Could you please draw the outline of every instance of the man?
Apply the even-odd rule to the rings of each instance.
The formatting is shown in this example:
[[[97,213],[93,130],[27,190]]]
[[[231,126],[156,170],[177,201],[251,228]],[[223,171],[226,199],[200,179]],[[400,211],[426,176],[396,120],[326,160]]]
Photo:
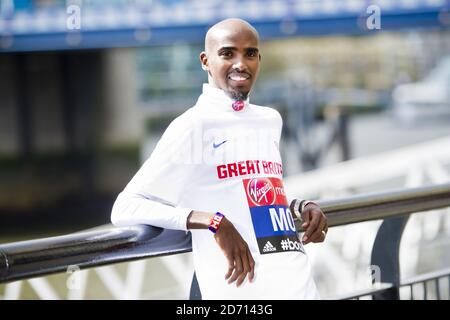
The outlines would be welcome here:
[[[294,227],[294,222],[285,197],[282,181],[282,166],[278,147],[283,120],[275,109],[249,104],[248,95],[257,77],[261,58],[258,33],[251,25],[241,19],[227,19],[211,27],[205,36],[205,51],[200,54],[201,67],[208,73],[208,84],[204,84],[202,94],[195,105],[172,122],[164,134],[150,157],[116,200],[112,214],[112,222],[116,225],[147,224],[164,228],[192,231],[194,266],[203,299],[315,299],[319,297],[311,273],[309,262]],[[306,229],[302,244],[324,241],[327,228],[326,218],[316,203],[304,203],[302,227]]]

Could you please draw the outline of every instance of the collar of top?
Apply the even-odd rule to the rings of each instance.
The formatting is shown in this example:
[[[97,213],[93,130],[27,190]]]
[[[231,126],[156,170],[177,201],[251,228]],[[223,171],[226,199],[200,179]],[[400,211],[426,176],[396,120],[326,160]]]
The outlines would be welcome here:
[[[207,83],[203,83],[203,90],[201,98],[206,101],[209,106],[212,105],[226,111],[226,110],[237,111],[235,112],[241,111],[247,108],[249,104],[249,97],[245,101],[239,100],[235,100],[231,98],[222,90],[211,85]]]

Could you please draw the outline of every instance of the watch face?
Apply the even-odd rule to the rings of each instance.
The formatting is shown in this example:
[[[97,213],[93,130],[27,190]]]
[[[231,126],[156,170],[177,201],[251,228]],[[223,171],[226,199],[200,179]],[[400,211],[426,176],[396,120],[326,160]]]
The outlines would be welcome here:
[[[311,204],[316,204],[312,201],[308,200],[304,200],[301,202],[301,206],[300,213],[302,213],[307,205],[313,203]]]
[[[297,220],[301,220],[300,210],[301,202],[299,199],[294,199],[291,203],[290,205],[290,209],[293,214],[293,218]]]

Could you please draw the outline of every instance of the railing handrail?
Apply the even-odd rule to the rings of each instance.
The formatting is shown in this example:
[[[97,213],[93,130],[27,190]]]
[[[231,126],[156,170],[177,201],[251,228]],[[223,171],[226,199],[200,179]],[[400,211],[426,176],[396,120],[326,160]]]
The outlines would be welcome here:
[[[322,210],[327,216],[329,226],[336,226],[400,216],[418,212],[426,211],[450,206],[450,183],[397,190],[387,192],[358,195],[340,199],[324,201],[318,201]]]
[[[68,235],[35,240],[24,241],[0,245],[0,283],[46,275],[58,272],[65,272],[69,266],[76,266],[81,269],[146,258],[187,252],[191,251],[191,241],[190,234],[182,231],[167,230],[143,225],[128,227],[113,227],[103,230],[76,233]],[[450,183],[444,184],[356,196],[328,201],[318,201],[323,211],[327,215],[330,227],[335,226],[404,215],[417,212],[441,208],[450,207]]]
[[[435,279],[440,279],[438,278],[446,277],[450,275],[450,268],[444,268],[446,269],[442,269],[435,271],[429,272],[427,273],[409,277],[401,281],[401,286],[406,286],[428,281]]]
[[[361,297],[374,295],[374,294],[378,293],[383,292],[390,289],[394,286],[392,283],[377,283],[377,288],[367,289],[357,290],[352,292],[351,295],[345,294],[343,294],[331,297],[329,300],[350,300],[357,299]]]
[[[367,297],[372,296],[375,294],[383,292],[390,289],[395,286],[391,283],[379,283],[373,288],[365,289],[352,292],[351,295],[345,294],[340,295],[332,297],[333,300],[340,300],[344,299],[347,300],[358,299],[362,297]],[[414,276],[408,278],[400,282],[400,287],[410,286],[418,283],[422,283],[441,278],[445,277],[449,277],[450,273],[450,268],[447,268]]]
[[[0,283],[13,281],[67,271],[69,267],[77,267],[81,269],[148,258],[188,252],[192,250],[190,234],[180,231],[162,229],[146,225],[139,225],[127,227],[114,227],[110,225],[103,225],[102,230],[77,233],[34,240],[23,241],[0,245]]]

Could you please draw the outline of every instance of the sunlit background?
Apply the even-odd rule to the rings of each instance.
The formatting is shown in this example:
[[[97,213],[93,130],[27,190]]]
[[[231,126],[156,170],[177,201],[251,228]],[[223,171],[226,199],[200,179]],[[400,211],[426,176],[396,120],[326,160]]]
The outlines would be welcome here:
[[[170,121],[194,104],[207,78],[198,61],[206,30],[217,21],[229,17],[241,17],[252,23],[260,31],[262,60],[260,77],[250,97],[252,103],[271,106],[282,113],[284,124],[281,147],[287,193],[304,198],[332,199],[348,195],[402,188],[450,181],[450,2],[443,0],[362,1],[354,0],[245,0],[240,1],[160,0],[92,0],[64,1],[0,0],[0,243],[65,234],[109,223],[110,211],[115,198],[151,152]],[[12,291],[0,284],[0,297],[28,299],[51,298],[119,299],[124,298],[159,299],[187,299],[192,275],[191,254],[183,254],[85,271],[86,286],[81,290],[70,290],[67,273],[43,278],[44,284],[23,282]],[[370,286],[370,251],[380,221],[330,229],[326,244],[307,246],[320,292],[325,299]],[[402,278],[450,266],[450,215],[447,209],[428,214],[416,214],[410,220],[403,236],[401,256]],[[129,277],[134,269],[144,273],[132,295],[123,294],[134,281]],[[338,170],[348,170],[345,182],[332,180]],[[386,169],[383,176],[370,169],[382,166]]]

